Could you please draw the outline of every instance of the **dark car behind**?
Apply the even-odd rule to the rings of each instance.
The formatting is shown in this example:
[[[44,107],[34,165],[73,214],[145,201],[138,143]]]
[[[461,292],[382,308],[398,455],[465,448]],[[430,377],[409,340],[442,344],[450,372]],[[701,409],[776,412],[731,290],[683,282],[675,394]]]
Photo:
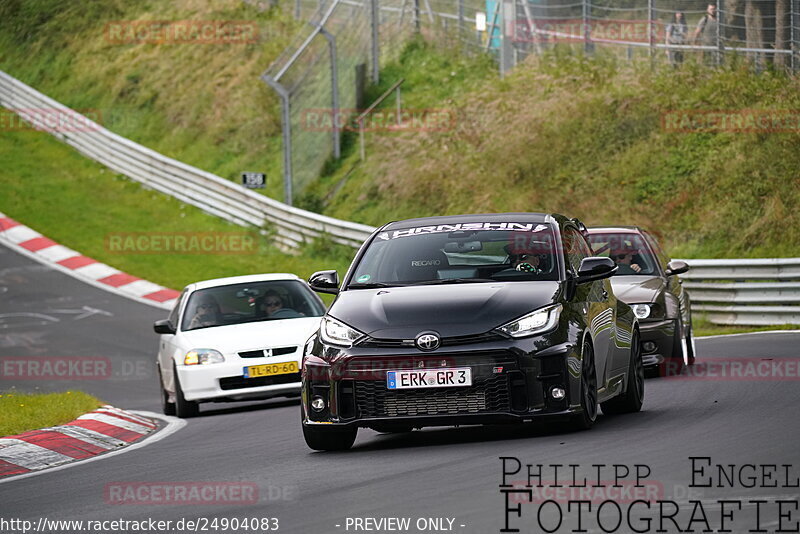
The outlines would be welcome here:
[[[683,288],[678,275],[688,271],[688,265],[684,262],[670,259],[653,235],[640,227],[632,226],[616,226],[612,227],[596,227],[588,229],[588,238],[596,256],[611,257],[619,266],[611,280],[616,296],[633,307],[640,324],[643,360],[646,367],[657,370],[662,375],[679,374],[683,366],[694,364],[695,355],[689,295]]]

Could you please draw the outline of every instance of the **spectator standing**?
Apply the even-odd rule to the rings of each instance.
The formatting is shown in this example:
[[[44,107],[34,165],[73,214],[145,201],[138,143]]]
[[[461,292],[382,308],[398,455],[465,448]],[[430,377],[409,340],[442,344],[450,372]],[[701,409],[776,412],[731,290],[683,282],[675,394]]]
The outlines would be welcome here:
[[[693,36],[693,41],[705,46],[718,47],[717,38],[719,31],[719,26],[718,15],[715,3],[708,3],[706,12],[698,23]],[[705,49],[704,57],[706,64],[719,64],[719,50],[710,51]]]
[[[683,12],[676,12],[673,16],[672,21],[666,26],[666,45],[685,45],[688,34],[688,29]],[[683,49],[672,49],[668,48],[667,53],[670,62],[674,67],[683,62],[684,58],[684,53]]]

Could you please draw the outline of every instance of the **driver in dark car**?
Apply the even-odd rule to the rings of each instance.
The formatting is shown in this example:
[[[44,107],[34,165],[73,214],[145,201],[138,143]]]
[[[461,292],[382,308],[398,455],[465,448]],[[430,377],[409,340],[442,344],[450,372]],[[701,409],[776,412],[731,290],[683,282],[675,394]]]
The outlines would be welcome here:
[[[511,265],[516,271],[534,273],[541,273],[540,263],[541,261],[539,255],[529,254],[518,254],[512,256]]]
[[[511,245],[506,245],[504,248],[509,257],[511,268],[519,272],[524,272],[538,274],[542,272],[544,268],[542,260],[543,255],[539,254],[528,253],[527,251],[512,249]]]
[[[634,262],[634,256],[639,252],[629,248],[620,249],[612,250],[609,257],[616,262],[618,267],[617,275],[631,275],[640,273],[642,270],[641,266]]]

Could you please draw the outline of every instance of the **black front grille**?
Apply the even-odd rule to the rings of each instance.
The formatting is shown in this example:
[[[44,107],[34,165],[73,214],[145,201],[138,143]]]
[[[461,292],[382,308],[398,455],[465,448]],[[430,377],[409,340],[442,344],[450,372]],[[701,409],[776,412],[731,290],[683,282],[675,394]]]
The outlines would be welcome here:
[[[441,339],[441,346],[443,347],[502,340],[502,336],[493,332],[488,332],[480,334],[452,337],[446,337]],[[357,344],[362,347],[387,348],[415,347],[414,340],[392,339],[383,339],[368,337]]]
[[[219,379],[220,387],[223,390],[241,389],[246,388],[266,386],[271,385],[293,383],[301,381],[301,372],[271,376],[252,378],[244,378],[244,376],[240,376],[226,377]]]
[[[238,355],[242,358],[257,358],[264,357],[264,351],[262,350],[255,350],[251,351],[239,352]]]
[[[388,390],[385,381],[355,381],[355,395],[359,416],[363,418],[404,416],[445,415],[510,412],[510,406],[508,380],[504,373],[489,377],[475,379],[473,385],[468,387],[411,389],[403,390]]]

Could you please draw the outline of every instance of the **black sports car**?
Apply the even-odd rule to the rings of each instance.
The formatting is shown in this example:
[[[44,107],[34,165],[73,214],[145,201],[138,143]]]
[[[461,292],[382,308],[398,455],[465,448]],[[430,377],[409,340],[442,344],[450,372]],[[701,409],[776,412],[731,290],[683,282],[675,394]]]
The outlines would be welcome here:
[[[618,264],[618,269],[611,281],[615,294],[633,307],[640,324],[643,361],[645,367],[656,369],[660,375],[680,374],[683,366],[694,364],[695,356],[689,297],[677,276],[690,270],[688,264],[682,261],[671,261],[650,233],[638,227],[599,227],[588,229],[588,238],[595,254],[611,258]]]
[[[349,449],[360,426],[384,432],[400,432],[422,427],[566,419],[579,428],[590,428],[596,420],[599,403],[606,414],[640,411],[645,390],[637,321],[630,307],[615,297],[608,279],[617,268],[611,259],[593,257],[579,221],[559,215],[511,213],[507,214],[447,216],[392,222],[378,229],[361,247],[340,286],[336,271],[315,272],[308,282],[317,291],[338,294],[318,330],[305,345],[302,370],[302,427],[307,444],[314,450]]]

